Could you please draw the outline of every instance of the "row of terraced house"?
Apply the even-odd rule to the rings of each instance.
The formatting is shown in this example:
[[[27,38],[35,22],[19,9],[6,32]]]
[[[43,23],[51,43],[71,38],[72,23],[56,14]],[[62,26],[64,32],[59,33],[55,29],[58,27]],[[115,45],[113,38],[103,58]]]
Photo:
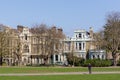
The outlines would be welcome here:
[[[90,27],[89,31],[83,30],[85,29],[75,30],[73,36],[74,37],[65,37],[67,36],[61,37],[59,38],[59,42],[56,43],[60,43],[58,47],[55,46],[57,45],[51,45],[54,46],[54,50],[47,59],[47,63],[52,64],[50,63],[54,64],[58,63],[67,64],[67,59],[66,55],[71,53],[71,52],[75,53],[73,55],[78,57],[86,59],[87,58],[92,59],[96,58],[97,59],[106,59],[106,54],[105,50],[100,50],[96,49],[96,45],[94,44],[93,35],[94,33],[92,27]],[[13,63],[17,62],[18,60],[15,55],[16,54],[17,54],[22,56],[20,57],[23,65],[32,64],[43,64],[45,63],[45,59],[41,57],[41,54],[43,54],[43,50],[46,55],[51,51],[47,52],[41,48],[38,48],[42,50],[37,51],[38,45],[39,44],[41,44],[40,40],[38,43],[37,37],[36,39],[37,34],[35,34],[32,30],[27,27],[19,25],[18,24],[17,29],[15,29],[8,27],[6,27],[6,25],[4,30],[0,30],[3,31],[10,32],[9,35],[9,41],[8,46],[9,44],[9,52],[5,54],[9,54],[3,57],[4,62],[8,63],[12,62]],[[57,32],[57,35],[64,35],[63,30],[54,26],[54,27],[50,28]],[[44,42],[46,39],[46,38],[49,39],[47,35],[49,34],[45,34],[43,35],[45,36],[40,38],[43,39]],[[17,52],[15,48],[15,45],[17,48],[20,47],[20,49],[19,54]],[[1,28],[5,26],[4,25],[0,25],[0,29],[3,29]],[[20,44],[19,47],[18,44],[19,44]],[[18,42],[19,39],[19,43]],[[41,47],[40,45],[39,47]]]

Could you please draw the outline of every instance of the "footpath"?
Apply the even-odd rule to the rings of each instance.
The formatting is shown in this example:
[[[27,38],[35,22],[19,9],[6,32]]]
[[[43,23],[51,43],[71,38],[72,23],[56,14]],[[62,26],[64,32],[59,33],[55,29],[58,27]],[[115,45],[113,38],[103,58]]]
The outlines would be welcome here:
[[[86,74],[89,74],[89,72],[63,72],[55,73],[57,72],[53,73],[4,73],[2,74],[1,72],[0,76],[38,76],[51,75],[77,75],[84,74],[82,75]],[[116,71],[114,72],[92,72],[92,74],[120,74],[120,71]]]

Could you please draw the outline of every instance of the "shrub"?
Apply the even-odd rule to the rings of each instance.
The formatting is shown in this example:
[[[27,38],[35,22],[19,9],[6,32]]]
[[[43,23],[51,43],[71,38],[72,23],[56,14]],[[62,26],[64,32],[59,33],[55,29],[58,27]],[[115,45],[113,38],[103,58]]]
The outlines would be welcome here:
[[[83,62],[85,63],[81,66],[88,66],[88,65],[90,62],[92,66],[95,67],[104,67],[111,66],[112,62],[110,60],[106,60],[94,59],[90,59]]]
[[[84,59],[82,58],[70,55],[67,55],[68,64],[72,66],[72,65],[76,66],[80,66],[84,63]]]
[[[117,66],[120,66],[120,60],[118,60]]]

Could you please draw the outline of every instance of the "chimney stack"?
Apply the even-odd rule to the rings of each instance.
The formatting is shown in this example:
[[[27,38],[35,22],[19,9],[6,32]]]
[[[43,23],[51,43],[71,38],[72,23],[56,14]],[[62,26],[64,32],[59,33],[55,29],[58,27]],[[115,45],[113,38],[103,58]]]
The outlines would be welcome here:
[[[89,32],[90,34],[90,38],[93,38],[93,28],[91,26]]]
[[[17,25],[17,30],[21,32],[22,32],[23,28],[23,26],[21,25]]]

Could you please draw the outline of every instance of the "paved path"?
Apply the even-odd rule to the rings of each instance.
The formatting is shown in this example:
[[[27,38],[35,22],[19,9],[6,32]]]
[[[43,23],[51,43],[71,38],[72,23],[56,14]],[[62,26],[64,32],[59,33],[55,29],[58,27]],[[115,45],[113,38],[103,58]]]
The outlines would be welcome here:
[[[6,73],[0,74],[0,76],[36,76],[49,75],[75,75],[84,74],[88,74],[88,72],[61,72],[57,73]],[[120,71],[116,72],[118,71],[114,72],[92,72],[92,74],[120,74]]]

